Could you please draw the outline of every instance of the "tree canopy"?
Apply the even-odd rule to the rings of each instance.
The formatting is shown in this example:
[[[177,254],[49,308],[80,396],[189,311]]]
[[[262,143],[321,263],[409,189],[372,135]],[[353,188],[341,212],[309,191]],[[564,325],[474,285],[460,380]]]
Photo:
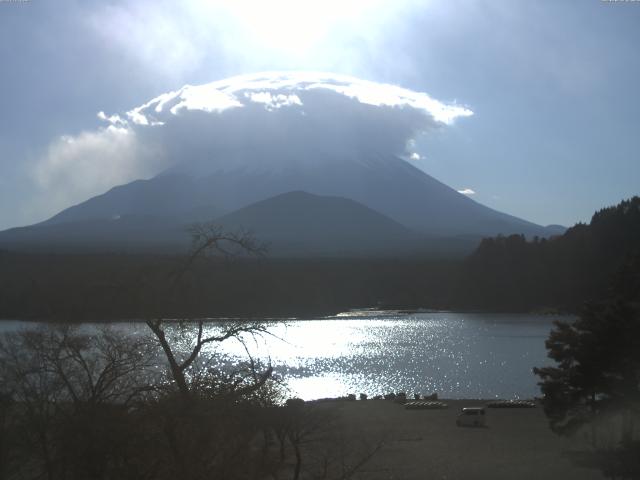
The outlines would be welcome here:
[[[592,305],[585,308],[579,319],[572,323],[558,322],[546,343],[550,358],[557,362],[557,366],[536,368],[535,373],[540,377],[545,412],[549,417],[551,428],[558,433],[572,433],[585,424],[592,421],[605,412],[635,408],[640,405],[640,312],[633,305],[617,300]]]
[[[640,197],[636,196],[617,205],[602,209],[594,214],[589,224],[577,224],[562,235],[548,239],[527,239],[522,235],[501,236],[484,239],[465,263],[458,289],[456,303],[462,306],[489,310],[516,311],[551,308],[557,310],[578,312],[586,300],[600,300],[607,298],[612,280],[629,261],[640,252]]]
[[[591,463],[613,478],[637,478],[640,473],[638,458],[640,451],[640,431],[636,428],[640,415],[640,255],[632,255],[615,276],[607,300],[587,304],[575,322],[557,322],[546,343],[549,355],[557,365],[533,369],[541,380],[540,384],[543,395],[543,405],[552,430],[558,434],[571,435],[588,426],[591,433],[592,450],[589,454]],[[598,437],[604,427],[610,436],[602,443]]]

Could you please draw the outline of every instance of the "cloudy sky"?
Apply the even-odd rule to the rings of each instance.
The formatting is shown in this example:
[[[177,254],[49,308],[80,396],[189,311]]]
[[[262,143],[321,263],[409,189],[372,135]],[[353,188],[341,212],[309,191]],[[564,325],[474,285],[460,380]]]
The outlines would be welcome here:
[[[252,72],[297,70],[332,72],[424,92],[449,108],[460,108],[474,112],[418,137],[406,152],[410,161],[438,179],[486,205],[541,224],[568,224],[588,220],[594,210],[640,192],[640,95],[638,85],[640,74],[640,3],[593,0],[514,1],[510,0],[352,0],[309,2],[301,0],[149,1],[0,1],[0,229],[43,220],[60,209],[123,181],[149,177],[167,166],[153,144],[136,142],[122,131],[135,122],[127,113],[164,93]],[[265,105],[275,100],[255,97]],[[292,97],[282,97],[281,102],[296,102]]]

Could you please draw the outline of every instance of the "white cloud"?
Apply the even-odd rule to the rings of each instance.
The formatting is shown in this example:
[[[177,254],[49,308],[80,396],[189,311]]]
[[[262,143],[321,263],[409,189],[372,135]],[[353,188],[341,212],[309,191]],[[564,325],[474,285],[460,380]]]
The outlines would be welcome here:
[[[185,86],[179,92],[178,98],[167,97],[157,104],[155,111],[161,113],[165,103],[176,103],[171,107],[170,112],[175,115],[183,109],[190,110],[200,110],[206,112],[221,112],[228,109],[242,107],[242,104],[232,95],[218,89],[211,84],[196,86]]]
[[[351,72],[362,73],[360,55],[354,55],[356,49],[364,43],[371,49],[383,50],[384,32],[399,30],[412,15],[418,6],[423,11],[431,2],[427,0],[327,0],[320,2],[301,2],[297,0],[186,0],[179,2],[164,0],[138,0],[134,2],[103,2],[81,19],[121,56],[129,57],[138,65],[144,65],[148,71],[177,80],[188,78],[200,69],[225,71],[225,66],[234,66],[226,71],[253,71],[275,65],[304,69],[313,68],[333,69],[345,65]]]
[[[104,111],[99,111],[97,115],[98,118],[103,121],[106,122],[115,127],[125,127],[128,123],[118,115],[114,114],[115,115],[107,116]]]
[[[425,93],[412,91],[398,86],[367,81],[344,75],[316,72],[267,72],[256,74],[239,76],[198,86],[188,85],[176,91],[158,96],[140,107],[133,109],[127,114],[136,123],[143,125],[152,124],[159,114],[166,113],[165,105],[170,105],[169,112],[174,115],[183,110],[200,110],[206,112],[219,112],[248,105],[246,101],[263,104],[267,108],[277,108],[285,106],[300,106],[304,103],[300,96],[317,91],[329,91],[354,100],[364,105],[408,108],[429,117],[438,123],[450,125],[456,118],[470,116],[474,113],[464,106],[443,103],[434,99]]]
[[[465,189],[458,190],[458,193],[469,196],[471,195],[475,195],[476,193],[475,191],[469,188],[465,188]]]
[[[108,127],[61,138],[53,142],[36,166],[34,174],[44,196],[53,200],[47,203],[47,212],[51,213],[105,191],[116,185],[157,174],[168,166],[182,163],[204,165],[211,170],[242,168],[272,170],[289,157],[301,162],[322,158],[332,162],[349,155],[364,158],[372,154],[397,155],[414,160],[421,159],[413,150],[415,136],[452,123],[456,118],[473,115],[467,107],[442,103],[426,94],[391,85],[375,83],[341,75],[307,72],[272,72],[235,77],[199,86],[188,85],[178,90],[166,93],[122,114],[97,113]],[[265,156],[261,152],[272,151],[275,145],[280,149],[278,155]],[[461,193],[473,194],[468,188]]]
[[[83,201],[92,196],[105,191],[115,186],[135,179],[150,176],[162,162],[162,155],[149,146],[141,144],[131,129],[111,126],[92,132],[84,132],[75,136],[63,136],[53,142],[32,171],[32,175],[39,187],[39,195],[33,199],[33,209],[51,215],[68,206]]]
[[[287,106],[297,105],[302,107],[302,102],[298,96],[294,94],[287,95],[281,94],[273,95],[269,92],[246,92],[245,96],[255,103],[260,103],[264,104],[266,109],[271,110]]]

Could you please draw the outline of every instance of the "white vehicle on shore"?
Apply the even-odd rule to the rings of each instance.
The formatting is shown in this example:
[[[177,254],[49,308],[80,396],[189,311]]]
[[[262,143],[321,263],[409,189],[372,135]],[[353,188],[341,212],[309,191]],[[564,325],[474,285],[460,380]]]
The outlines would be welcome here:
[[[486,425],[486,413],[484,407],[467,407],[462,409],[456,420],[456,426],[467,426],[482,427]]]

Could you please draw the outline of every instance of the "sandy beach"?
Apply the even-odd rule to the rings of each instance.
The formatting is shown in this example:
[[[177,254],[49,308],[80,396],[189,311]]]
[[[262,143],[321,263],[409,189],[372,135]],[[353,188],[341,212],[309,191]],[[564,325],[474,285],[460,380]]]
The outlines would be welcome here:
[[[586,446],[575,440],[569,440],[552,434],[541,407],[517,409],[486,408],[487,425],[483,428],[456,427],[456,418],[462,407],[485,406],[486,400],[443,400],[449,408],[438,410],[406,410],[403,405],[383,400],[329,402],[355,430],[360,430],[370,439],[386,437],[385,445],[362,469],[356,478],[381,480],[456,479],[577,479],[584,480],[604,478],[599,471],[574,466],[567,454]]]

